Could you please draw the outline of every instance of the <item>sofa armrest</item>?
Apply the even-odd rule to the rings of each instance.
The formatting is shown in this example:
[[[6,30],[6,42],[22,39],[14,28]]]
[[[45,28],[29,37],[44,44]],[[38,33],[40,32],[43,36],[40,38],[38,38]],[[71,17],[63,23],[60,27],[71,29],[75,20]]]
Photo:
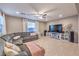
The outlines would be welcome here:
[[[18,54],[14,56],[28,56],[27,52],[23,51]]]
[[[31,56],[31,53],[28,47],[24,44],[19,46],[21,50],[22,51],[26,52],[28,56]]]

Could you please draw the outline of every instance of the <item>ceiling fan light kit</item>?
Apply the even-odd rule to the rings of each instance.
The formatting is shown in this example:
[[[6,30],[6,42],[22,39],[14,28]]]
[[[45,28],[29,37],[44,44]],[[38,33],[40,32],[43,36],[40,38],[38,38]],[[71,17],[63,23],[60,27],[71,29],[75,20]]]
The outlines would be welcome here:
[[[59,14],[59,17],[62,18],[64,16],[61,14]]]

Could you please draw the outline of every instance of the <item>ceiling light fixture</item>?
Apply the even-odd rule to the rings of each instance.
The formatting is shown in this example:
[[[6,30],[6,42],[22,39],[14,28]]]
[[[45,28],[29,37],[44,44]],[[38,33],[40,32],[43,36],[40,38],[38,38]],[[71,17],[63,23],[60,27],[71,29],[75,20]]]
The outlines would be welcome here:
[[[43,19],[40,15],[39,19]]]
[[[59,14],[59,17],[62,18],[64,16],[61,14]]]
[[[21,13],[17,11],[16,13],[18,14]]]

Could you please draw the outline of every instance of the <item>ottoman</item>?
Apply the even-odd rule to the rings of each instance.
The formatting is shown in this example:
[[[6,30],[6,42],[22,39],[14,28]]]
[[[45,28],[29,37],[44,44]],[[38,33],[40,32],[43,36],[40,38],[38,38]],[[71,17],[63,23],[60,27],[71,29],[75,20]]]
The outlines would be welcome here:
[[[23,44],[26,45],[31,53],[33,57],[34,56],[44,56],[45,52],[44,48],[40,47],[40,46],[33,42],[28,42]]]

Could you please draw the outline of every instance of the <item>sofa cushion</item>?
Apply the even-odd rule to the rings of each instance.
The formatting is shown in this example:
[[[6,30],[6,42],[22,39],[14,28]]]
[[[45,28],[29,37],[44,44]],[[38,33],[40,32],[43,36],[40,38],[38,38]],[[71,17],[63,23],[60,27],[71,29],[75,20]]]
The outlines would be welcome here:
[[[13,34],[16,36],[22,36],[20,37],[30,36],[30,33],[28,32],[18,32]]]
[[[18,32],[13,34],[16,36],[21,36],[21,33],[23,32]]]
[[[27,52],[25,51],[23,51],[18,54],[14,56],[28,56]]]
[[[2,36],[1,38],[5,40],[6,41],[11,42],[13,41],[11,41],[14,36],[13,32],[12,34],[7,34]]]
[[[25,51],[28,55],[29,56],[31,56],[31,53],[28,47],[24,44],[19,46],[21,50],[21,51]]]
[[[5,55],[4,52],[5,40],[4,40],[0,38],[0,56]]]
[[[23,44],[23,38],[19,38],[15,40],[14,38],[12,41],[12,43],[17,45],[18,44]]]
[[[30,32],[22,32],[21,35],[23,37],[25,37],[30,36]]]

